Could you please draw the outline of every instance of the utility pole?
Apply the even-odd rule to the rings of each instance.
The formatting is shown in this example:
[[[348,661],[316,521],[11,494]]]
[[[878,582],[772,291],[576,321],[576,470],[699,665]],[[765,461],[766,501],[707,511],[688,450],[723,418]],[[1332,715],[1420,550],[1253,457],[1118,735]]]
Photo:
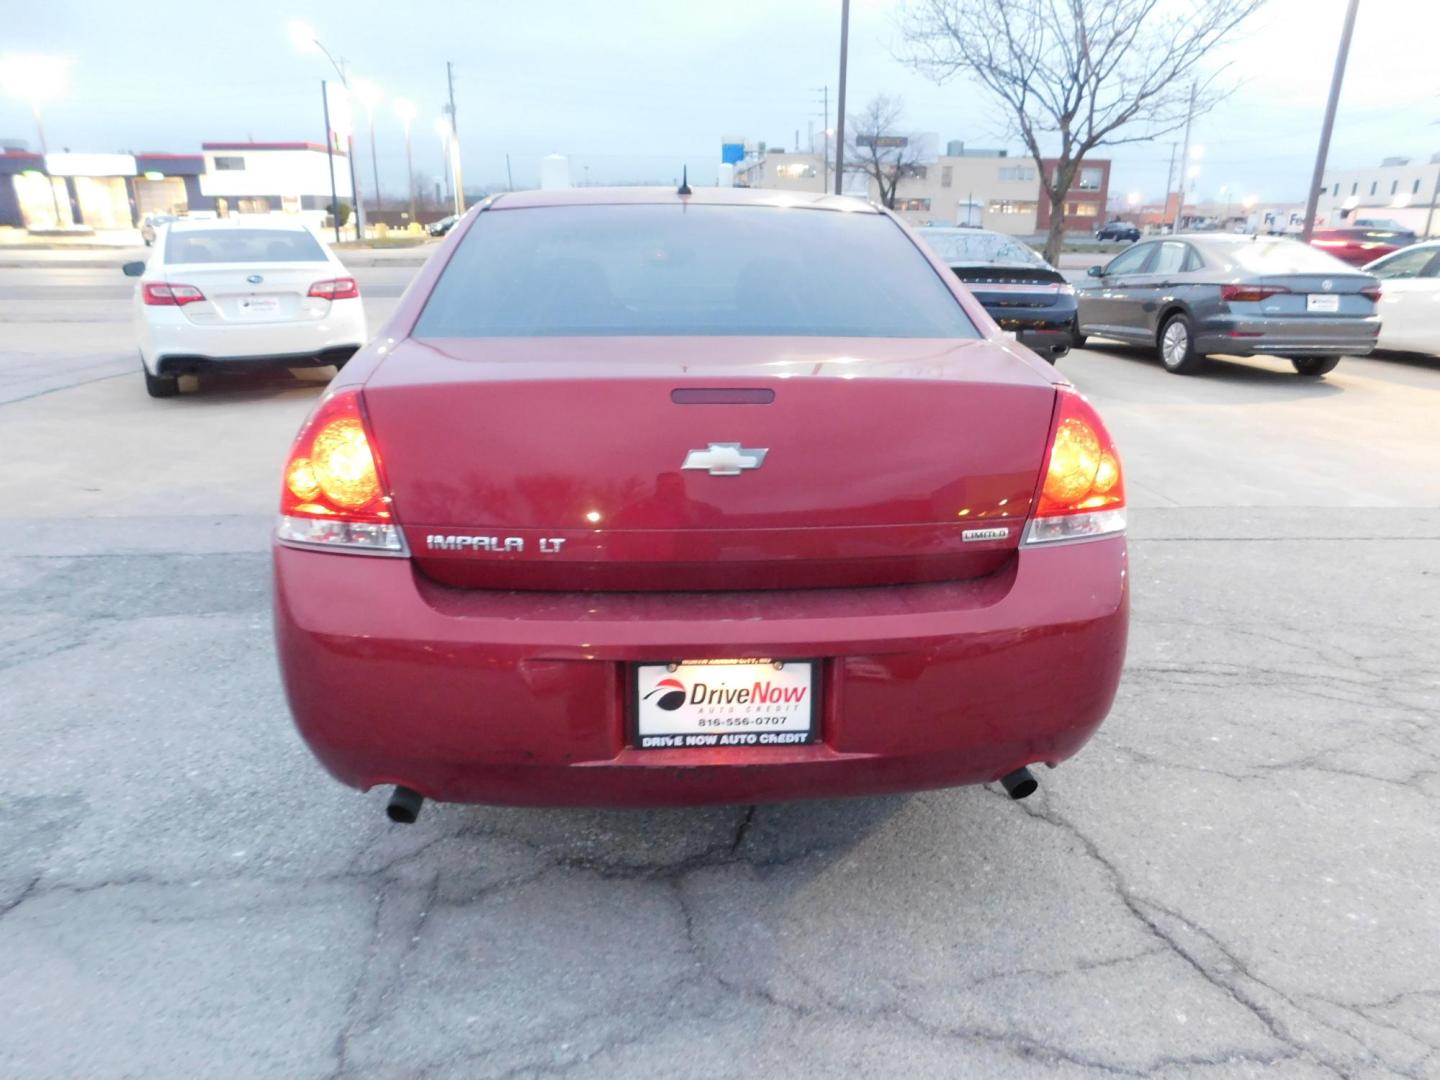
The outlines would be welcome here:
[[[448,109],[451,127],[451,152],[453,159],[451,166],[454,190],[454,213],[458,216],[463,214],[465,210],[463,188],[463,182],[456,116],[453,75],[453,63],[446,61],[449,105]]]
[[[828,95],[828,85],[812,91],[822,93],[822,123],[821,127],[822,141],[822,192],[829,192],[829,141],[830,137]],[[810,152],[814,153],[813,124],[812,120],[810,140]]]
[[[507,152],[505,156],[507,173],[507,190],[514,191],[513,176],[511,169],[511,165],[510,154]]]
[[[1358,7],[1358,0],[1349,0],[1322,126],[1321,136],[1307,201],[1306,213],[1302,236],[1302,241],[1308,244],[1312,238],[1319,197],[1320,186],[1323,179],[1331,137]]]
[[[842,194],[843,180],[844,136],[847,62],[848,44],[849,0],[842,0],[842,17],[839,80],[837,107],[836,142],[835,195]]]
[[[1178,145],[1172,141],[1170,161],[1167,171],[1166,196],[1164,202],[1165,210],[1168,210],[1168,201],[1173,189],[1175,157]]]
[[[1189,151],[1191,126],[1193,121],[1197,84],[1192,81],[1184,138],[1184,149],[1181,156],[1180,171],[1180,191],[1172,225],[1172,235],[1179,232],[1183,209],[1187,177],[1187,164]]]
[[[339,243],[341,239],[340,230],[340,219],[334,159],[334,134],[331,128],[329,108],[327,80],[321,80],[322,102],[326,133],[326,149],[329,169],[332,198],[331,209],[335,243]]]
[[[1425,229],[1422,239],[1428,239],[1430,234],[1436,207],[1437,201],[1440,201],[1440,169],[1437,169],[1436,182],[1433,191],[1429,209],[1427,213],[1427,217]]]

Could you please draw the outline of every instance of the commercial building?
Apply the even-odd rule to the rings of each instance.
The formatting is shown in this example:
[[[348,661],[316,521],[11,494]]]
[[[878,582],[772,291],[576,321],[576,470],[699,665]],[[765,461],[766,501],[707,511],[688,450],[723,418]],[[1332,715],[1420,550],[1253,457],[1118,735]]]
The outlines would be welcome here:
[[[913,167],[897,186],[895,212],[913,224],[974,226],[1014,235],[1031,235],[1048,228],[1049,211],[1041,192],[1039,169],[1029,157],[1011,157],[1005,150],[968,150],[953,141],[944,153]],[[738,186],[812,191],[833,189],[833,162],[826,162],[820,154],[771,150],[755,154],[736,165],[735,182]],[[1092,231],[1103,213],[1108,193],[1110,161],[1100,160],[1084,163],[1066,206],[1066,228],[1077,231]],[[863,173],[846,169],[845,191],[879,201],[878,185]]]
[[[1440,154],[1436,154],[1426,163],[1403,157],[1386,158],[1378,166],[1355,169],[1328,169],[1324,172],[1316,220],[1323,225],[1341,225],[1356,218],[1375,218],[1392,220],[1419,233],[1424,233],[1428,223],[1432,235],[1440,234],[1440,207],[1436,206],[1437,183],[1440,179]]]
[[[1066,232],[1092,232],[1103,222],[1109,194],[1110,161],[1106,159],[1093,159],[1080,163],[1064,204],[1064,227]],[[1050,199],[1042,193],[1036,227],[1038,232],[1048,232],[1052,219]],[[1058,163],[1055,159],[1044,159],[1045,179],[1048,184]]]
[[[288,211],[323,218],[331,199],[329,164],[324,145],[305,143],[245,143],[203,143],[201,154],[143,153],[34,153],[24,149],[0,150],[0,225],[37,231],[82,228],[101,230],[133,229],[150,213],[214,212],[219,215]],[[335,179],[340,200],[349,201],[351,194],[349,168],[344,154],[336,154]]]

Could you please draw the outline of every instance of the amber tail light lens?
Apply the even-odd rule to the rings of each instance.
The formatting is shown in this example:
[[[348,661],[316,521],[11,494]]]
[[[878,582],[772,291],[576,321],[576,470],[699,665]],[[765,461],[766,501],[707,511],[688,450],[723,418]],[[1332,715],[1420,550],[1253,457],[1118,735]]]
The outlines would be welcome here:
[[[1027,525],[1024,542],[1030,544],[1105,536],[1125,531],[1125,497],[1122,467],[1114,443],[1094,408],[1074,390],[1064,386],[1057,391],[1057,406],[1046,459],[1046,468],[1035,512]]]
[[[323,399],[298,434],[284,469],[278,538],[293,544],[389,555],[408,554],[384,481],[379,451],[367,426],[361,394],[356,390],[343,390]]]

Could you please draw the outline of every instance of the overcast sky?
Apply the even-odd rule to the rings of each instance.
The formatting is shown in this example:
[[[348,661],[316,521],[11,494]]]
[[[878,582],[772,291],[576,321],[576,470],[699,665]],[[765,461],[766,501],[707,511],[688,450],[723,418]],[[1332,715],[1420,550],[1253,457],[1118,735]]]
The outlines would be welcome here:
[[[323,57],[298,55],[286,34],[289,19],[304,18],[331,49],[389,93],[411,97],[421,108],[413,142],[417,169],[440,174],[443,154],[432,125],[444,100],[446,59],[457,65],[456,93],[467,188],[504,186],[506,152],[510,153],[516,187],[535,184],[541,154],[569,153],[575,177],[593,182],[671,179],[688,162],[692,180],[713,181],[722,135],[789,145],[822,123],[819,88],[828,83],[835,97],[840,0],[537,0],[524,4],[494,2],[326,3],[266,0],[152,9],[106,0],[55,0],[6,23],[2,51],[60,53],[72,62],[67,92],[45,112],[51,149],[195,151],[203,140],[324,140],[317,81],[329,72]],[[1231,102],[1197,122],[1194,140],[1206,148],[1197,190],[1203,199],[1222,186],[1269,201],[1301,197],[1308,180],[1344,9],[1344,0],[1272,0],[1228,53],[1240,91]],[[1440,68],[1433,57],[1440,34],[1440,5],[1433,0],[1363,0],[1330,161],[1337,166],[1363,166],[1393,154],[1424,160],[1440,149]],[[897,62],[896,0],[853,0],[850,51],[850,111],[875,93],[899,94],[906,102],[908,126],[976,146],[1019,146],[1006,138],[1004,117],[964,82],[939,87]],[[1161,198],[1170,154],[1170,139],[1117,151],[1111,191]],[[405,177],[402,130],[387,100],[377,121],[381,185],[397,193]],[[0,98],[0,135],[36,141],[28,108]],[[361,144],[362,188],[369,173],[368,145]]]

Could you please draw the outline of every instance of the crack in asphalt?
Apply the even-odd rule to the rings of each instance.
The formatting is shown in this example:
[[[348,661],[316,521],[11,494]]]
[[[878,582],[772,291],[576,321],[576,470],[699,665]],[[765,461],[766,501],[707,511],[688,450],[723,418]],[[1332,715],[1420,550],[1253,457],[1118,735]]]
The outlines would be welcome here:
[[[1400,1076],[1423,1080],[1419,1074],[1382,1059],[1381,1055],[1359,1037],[1337,1028],[1297,1002],[1294,998],[1258,977],[1215,935],[1188,918],[1156,901],[1138,897],[1131,889],[1119,869],[1103,853],[1096,842],[1071,822],[1052,809],[1043,810],[1026,804],[1021,808],[1033,818],[1043,821],[1074,836],[1092,859],[1103,868],[1112,879],[1115,894],[1141,925],[1207,982],[1224,993],[1254,1016],[1274,1038],[1294,1051],[1294,1055],[1338,1077],[1349,1077],[1354,1074],[1348,1065],[1324,1058],[1290,1031],[1286,1023],[1252,993],[1207,967],[1202,958],[1183,944],[1149,912],[1156,912],[1180,924],[1214,948],[1237,975],[1271,993],[1324,1029],[1358,1044],[1371,1060],[1368,1064],[1380,1065]]]

